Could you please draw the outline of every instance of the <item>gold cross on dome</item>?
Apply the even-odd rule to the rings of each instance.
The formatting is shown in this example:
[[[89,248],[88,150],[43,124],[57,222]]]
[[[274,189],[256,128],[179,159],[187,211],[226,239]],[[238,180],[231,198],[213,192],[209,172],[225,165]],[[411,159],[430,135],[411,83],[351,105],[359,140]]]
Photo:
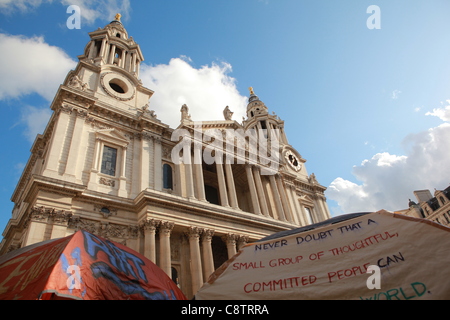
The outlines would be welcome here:
[[[119,13],[118,12],[115,16],[115,20],[120,21],[121,17],[121,14]]]
[[[250,93],[252,95],[254,95],[254,92],[253,87],[249,87]]]

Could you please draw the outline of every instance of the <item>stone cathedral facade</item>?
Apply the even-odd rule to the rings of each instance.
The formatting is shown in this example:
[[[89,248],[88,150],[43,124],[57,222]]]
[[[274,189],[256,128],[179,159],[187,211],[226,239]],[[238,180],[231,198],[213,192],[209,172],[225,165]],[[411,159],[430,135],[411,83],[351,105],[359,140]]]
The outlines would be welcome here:
[[[314,174],[308,175],[303,158],[288,142],[283,129],[284,124],[251,90],[246,118],[240,123],[232,119],[232,111],[225,107],[223,120],[196,122],[190,117],[188,106],[180,106],[180,126],[174,129],[161,122],[149,107],[153,91],[143,86],[139,78],[139,67],[144,58],[139,46],[129,35],[120,21],[120,16],[109,24],[93,32],[76,68],[69,73],[57,92],[51,106],[53,113],[43,134],[37,136],[31,150],[31,155],[12,197],[14,204],[12,215],[4,231],[0,254],[45,240],[67,236],[81,229],[124,244],[148,257],[173,278],[188,298],[192,297],[213,271],[247,243],[277,232],[319,222],[330,218],[323,187],[317,181]],[[234,134],[231,139],[226,138],[229,132]],[[262,149],[260,141],[267,142]]]

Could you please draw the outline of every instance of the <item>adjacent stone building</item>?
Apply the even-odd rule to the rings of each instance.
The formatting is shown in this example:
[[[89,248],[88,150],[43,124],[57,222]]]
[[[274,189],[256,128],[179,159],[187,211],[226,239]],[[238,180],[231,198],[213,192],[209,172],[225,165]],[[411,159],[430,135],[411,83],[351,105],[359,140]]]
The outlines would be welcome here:
[[[450,187],[445,188],[447,189],[441,190],[435,190],[434,195],[428,190],[418,190],[413,192],[417,200],[417,204],[415,201],[409,200],[409,208],[398,212],[414,217],[428,219],[438,223],[446,226],[450,226]]]
[[[274,114],[270,114],[267,108],[251,89],[246,118],[240,123],[232,119],[233,114],[229,107],[224,108],[224,120],[196,122],[191,119],[188,106],[181,106],[180,125],[174,129],[161,122],[149,106],[153,91],[143,86],[139,76],[139,67],[144,58],[139,46],[127,32],[118,17],[109,24],[93,32],[76,68],[70,72],[58,91],[51,105],[53,113],[43,134],[37,136],[31,150],[31,155],[12,197],[14,204],[12,216],[3,233],[4,238],[0,246],[0,254],[41,241],[66,236],[82,229],[123,244],[143,254],[166,271],[190,299],[212,272],[247,243],[277,232],[327,220],[330,216],[324,194],[325,188],[317,182],[314,174],[308,175],[305,165],[306,160],[289,144],[284,131],[284,121]]]

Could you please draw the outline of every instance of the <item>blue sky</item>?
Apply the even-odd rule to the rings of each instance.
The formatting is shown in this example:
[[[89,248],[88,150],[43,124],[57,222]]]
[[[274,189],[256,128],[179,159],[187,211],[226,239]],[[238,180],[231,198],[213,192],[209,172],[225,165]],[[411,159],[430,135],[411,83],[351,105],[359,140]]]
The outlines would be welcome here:
[[[10,198],[28,158],[34,135],[43,131],[50,114],[49,106],[55,92],[69,70],[73,68],[89,39],[87,33],[108,24],[117,12],[122,12],[122,21],[128,32],[140,46],[145,58],[141,74],[144,84],[156,92],[150,103],[162,121],[175,126],[181,104],[188,103],[194,120],[221,118],[222,109],[228,104],[239,122],[245,109],[245,101],[250,85],[265,104],[283,120],[290,144],[307,160],[306,166],[309,173],[315,173],[319,182],[328,188],[326,195],[333,215],[359,211],[405,209],[415,189],[445,189],[450,183],[449,153],[450,137],[450,67],[450,3],[446,0],[388,0],[310,0],[152,0],[146,1],[92,0],[0,0],[0,131],[2,152],[0,156],[0,230],[4,228],[10,216],[13,205]],[[65,11],[70,4],[81,7],[81,29],[67,29],[66,22],[70,15]],[[371,4],[380,7],[381,29],[369,29],[366,22],[373,15],[366,11]]]

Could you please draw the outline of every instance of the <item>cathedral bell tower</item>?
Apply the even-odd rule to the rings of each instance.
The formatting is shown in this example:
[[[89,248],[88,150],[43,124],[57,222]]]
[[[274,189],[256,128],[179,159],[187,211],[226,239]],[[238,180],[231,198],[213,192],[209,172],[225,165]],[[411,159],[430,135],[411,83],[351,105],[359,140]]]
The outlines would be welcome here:
[[[270,139],[277,138],[281,144],[288,144],[286,136],[284,132],[284,122],[279,117],[274,114],[270,115],[267,106],[259,98],[254,92],[253,88],[249,87],[250,93],[249,102],[247,106],[247,119],[244,124],[245,130],[252,129],[262,130],[264,137]],[[276,134],[276,137],[271,137],[272,134]]]
[[[139,45],[135,43],[132,37],[129,37],[127,32],[120,20],[120,14],[117,14],[114,20],[102,29],[100,28],[97,30],[89,33],[91,40],[85,48],[85,54],[79,57],[80,61],[91,60],[97,65],[113,65],[121,68],[138,78],[139,76],[139,67],[144,58],[140,49]]]
[[[147,102],[153,94],[153,91],[143,87],[139,77],[140,65],[144,58],[139,45],[134,41],[133,37],[129,37],[127,32],[120,20],[121,15],[117,14],[114,20],[103,28],[97,30],[89,33],[90,39],[89,43],[85,46],[84,54],[79,56],[79,63],[76,69],[68,74],[66,84],[80,89],[85,92],[92,93],[98,98],[103,98],[105,95],[113,101],[122,103],[115,104],[126,109],[125,104],[134,108],[141,108],[149,103]]]

